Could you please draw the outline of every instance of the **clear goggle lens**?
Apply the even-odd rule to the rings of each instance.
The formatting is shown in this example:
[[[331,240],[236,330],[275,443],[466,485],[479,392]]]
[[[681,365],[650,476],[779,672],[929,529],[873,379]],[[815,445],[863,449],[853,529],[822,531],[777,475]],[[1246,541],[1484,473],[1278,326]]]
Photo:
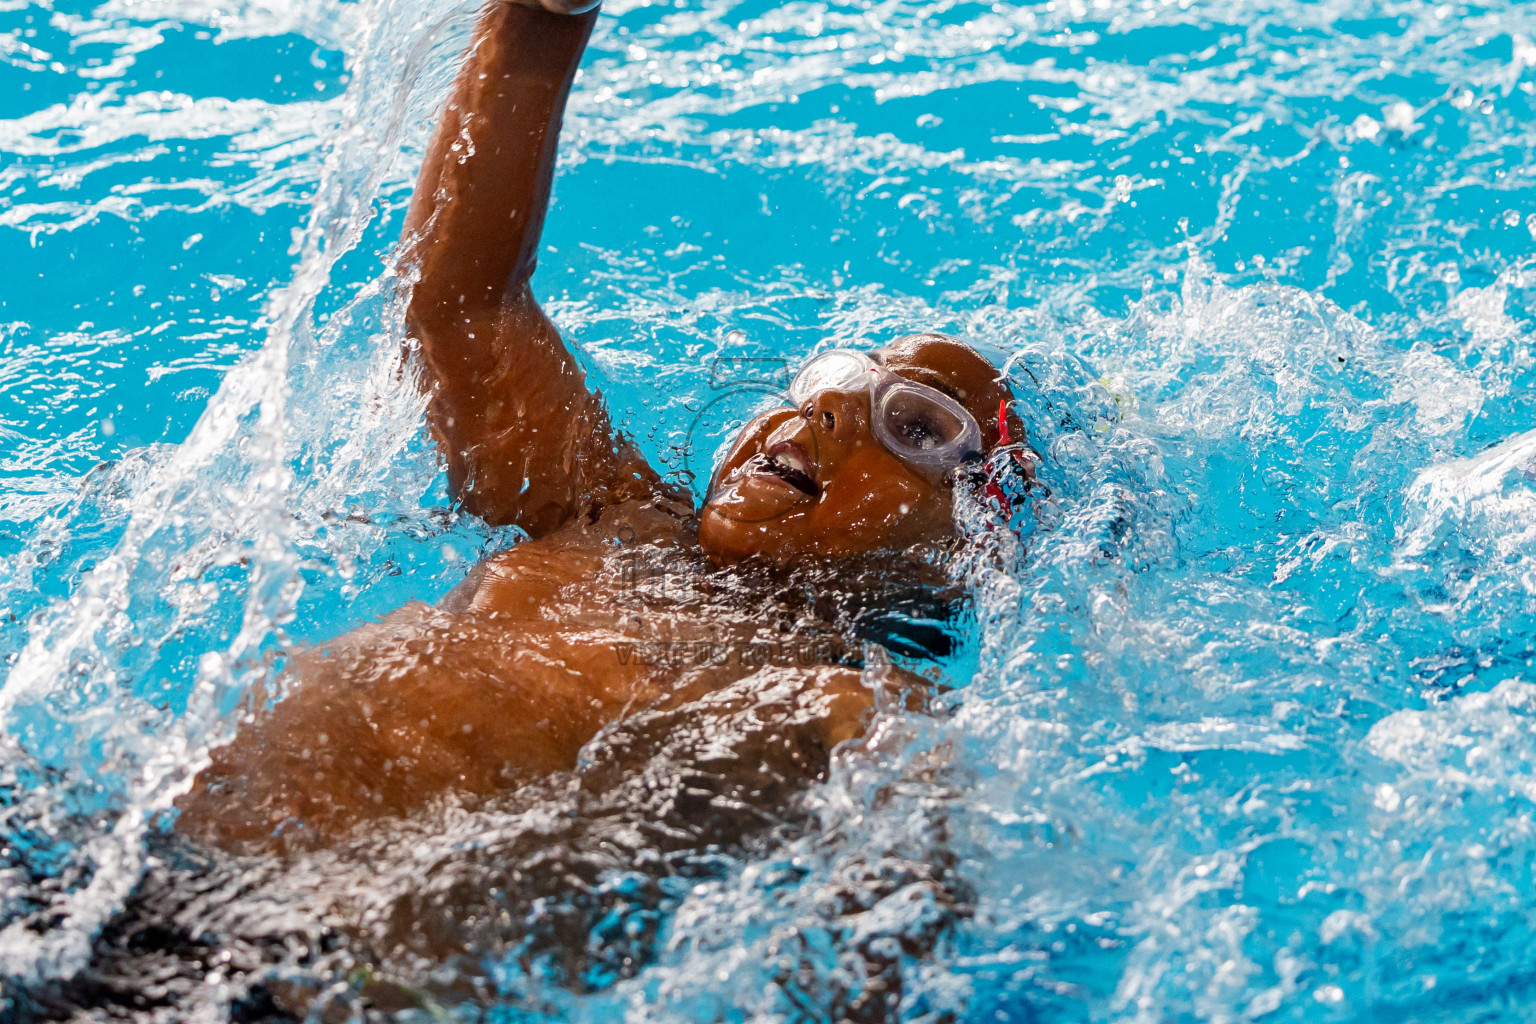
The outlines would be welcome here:
[[[868,387],[876,364],[861,353],[848,350],[833,350],[813,357],[799,371],[790,386],[788,394],[796,405],[800,405],[822,391],[855,391]]]
[[[880,405],[878,421],[882,439],[889,439],[905,451],[929,452],[949,446],[960,440],[966,432],[966,423],[951,410],[912,388],[898,387],[888,391]]]

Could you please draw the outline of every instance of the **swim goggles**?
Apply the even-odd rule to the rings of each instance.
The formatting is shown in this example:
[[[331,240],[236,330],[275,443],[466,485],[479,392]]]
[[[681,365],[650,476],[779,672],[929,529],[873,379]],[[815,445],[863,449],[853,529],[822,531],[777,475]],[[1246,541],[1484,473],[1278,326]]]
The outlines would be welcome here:
[[[814,356],[801,368],[789,386],[788,395],[797,407],[803,407],[812,397],[826,390],[850,392],[867,389],[870,395],[872,431],[883,446],[895,456],[918,469],[943,474],[982,454],[983,444],[980,428],[972,415],[955,400],[932,387],[906,379],[881,366],[863,352],[847,349],[834,349]]]

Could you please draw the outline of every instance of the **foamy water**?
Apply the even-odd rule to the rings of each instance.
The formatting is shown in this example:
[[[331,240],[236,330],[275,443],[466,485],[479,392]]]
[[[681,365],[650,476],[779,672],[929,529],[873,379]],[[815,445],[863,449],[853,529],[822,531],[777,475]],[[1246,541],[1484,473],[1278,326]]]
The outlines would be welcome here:
[[[594,1019],[810,1019],[874,946],[904,964],[903,1016],[976,1020],[1523,1019],[1530,1014],[1536,755],[1536,404],[1530,398],[1536,9],[1528,5],[1111,3],[641,6],[609,4],[573,94],[537,286],[628,429],[671,471],[706,465],[730,423],[698,420],[720,381],[833,343],[872,344],[919,327],[955,331],[1005,359],[1051,495],[1021,539],[964,510],[976,618],[939,719],[889,712],[812,795],[814,828],[674,893],[649,967],[581,996],[499,967],[506,1009]],[[0,973],[9,992],[74,974],[150,864],[149,836],[289,643],[325,639],[411,598],[434,599],[510,537],[452,513],[401,359],[400,301],[391,256],[426,132],[472,22],[474,5],[137,2],[59,9],[13,0],[0,6],[0,633],[4,841],[0,849]],[[964,913],[938,906],[924,881],[896,879],[870,907],[839,904],[889,864],[947,863]]]

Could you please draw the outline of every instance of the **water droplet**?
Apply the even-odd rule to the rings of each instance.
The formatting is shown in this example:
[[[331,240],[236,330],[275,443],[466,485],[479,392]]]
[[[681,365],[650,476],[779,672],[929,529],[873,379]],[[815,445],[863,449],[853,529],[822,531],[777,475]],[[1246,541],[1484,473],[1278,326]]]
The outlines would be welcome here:
[[[1350,126],[1350,133],[1355,139],[1363,141],[1374,141],[1381,132],[1381,125],[1377,120],[1366,114],[1360,114]]]

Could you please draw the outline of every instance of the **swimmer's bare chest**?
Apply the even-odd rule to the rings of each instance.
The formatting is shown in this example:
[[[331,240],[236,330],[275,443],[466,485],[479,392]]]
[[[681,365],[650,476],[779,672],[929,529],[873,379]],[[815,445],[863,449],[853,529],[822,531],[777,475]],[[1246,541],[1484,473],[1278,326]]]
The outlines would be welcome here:
[[[793,648],[761,613],[711,576],[693,538],[690,518],[649,502],[633,501],[608,508],[595,523],[571,523],[546,538],[523,543],[487,558],[437,608],[473,627],[460,633],[464,643],[486,645],[491,659],[502,658],[510,676],[545,675],[553,687],[568,679],[599,703],[653,699],[685,682],[728,683],[762,664],[786,659],[804,665],[837,661],[837,652],[830,639]]]
[[[702,588],[686,519],[647,503],[632,502],[610,507],[596,523],[576,523],[489,557],[437,606],[412,603],[325,646],[296,654],[285,677],[288,696],[245,726],[231,744],[212,753],[213,762],[183,801],[181,828],[229,846],[269,845],[271,836],[322,842],[366,818],[406,813],[440,795],[484,796],[575,766],[581,748],[605,726],[634,710],[694,701],[759,671],[781,686],[787,674],[803,679],[811,696],[829,696],[822,719],[827,746],[857,733],[869,702],[854,670],[815,663],[835,656],[831,645],[762,658],[784,646],[765,622]]]

